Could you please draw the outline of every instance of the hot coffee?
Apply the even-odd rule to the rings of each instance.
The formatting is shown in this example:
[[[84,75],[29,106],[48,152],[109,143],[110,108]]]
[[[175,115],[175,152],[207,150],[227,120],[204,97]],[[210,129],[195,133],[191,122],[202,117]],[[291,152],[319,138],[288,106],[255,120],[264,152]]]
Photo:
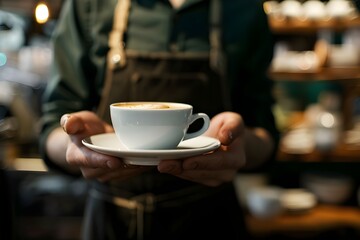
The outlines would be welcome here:
[[[114,103],[110,105],[111,120],[116,134],[119,140],[129,149],[171,149],[176,148],[179,143],[184,140],[196,137],[204,133],[208,129],[210,122],[209,116],[204,113],[193,113],[193,108],[191,105],[179,103],[161,102],[125,102],[121,103]],[[195,132],[187,133],[189,127],[196,119],[203,119],[204,123],[201,129]]]

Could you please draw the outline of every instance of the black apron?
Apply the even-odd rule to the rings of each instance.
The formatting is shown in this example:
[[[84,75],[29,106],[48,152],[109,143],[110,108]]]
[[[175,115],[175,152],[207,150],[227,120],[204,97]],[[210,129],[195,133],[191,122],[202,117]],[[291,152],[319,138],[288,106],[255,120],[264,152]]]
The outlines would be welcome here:
[[[85,213],[83,239],[89,240],[114,239],[187,239],[191,238],[232,239],[240,239],[245,234],[243,218],[232,183],[225,184],[219,187],[207,187],[166,174],[161,174],[155,169],[140,176],[121,182],[113,181],[107,184],[96,182],[92,183],[88,202]],[[176,53],[170,52],[142,53],[130,50],[125,50],[122,44],[131,2],[130,0],[119,0],[115,13],[113,30],[110,36],[109,43],[110,49],[107,64],[107,73],[102,98],[98,110],[99,116],[110,123],[109,104],[114,102],[127,101],[160,101],[189,103],[194,106],[194,112],[206,112],[210,117],[229,108],[222,72],[215,66],[219,59],[218,39],[212,38],[212,53]],[[218,12],[221,8],[217,5],[219,1],[215,0],[212,8]],[[219,24],[214,23],[216,31]],[[219,34],[212,31],[214,37]]]

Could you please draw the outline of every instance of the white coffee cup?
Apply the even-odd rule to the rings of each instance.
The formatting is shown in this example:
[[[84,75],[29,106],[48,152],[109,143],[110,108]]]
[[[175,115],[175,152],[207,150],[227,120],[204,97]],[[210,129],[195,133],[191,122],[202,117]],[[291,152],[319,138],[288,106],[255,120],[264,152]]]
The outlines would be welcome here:
[[[116,135],[123,145],[129,149],[143,149],[150,150],[173,149],[182,141],[199,136],[205,132],[209,128],[210,121],[209,117],[204,113],[193,113],[193,107],[189,104],[165,102],[124,102],[120,103],[114,103],[110,105],[110,109],[111,119]],[[198,119],[203,119],[203,126],[195,132],[187,133],[189,126]]]

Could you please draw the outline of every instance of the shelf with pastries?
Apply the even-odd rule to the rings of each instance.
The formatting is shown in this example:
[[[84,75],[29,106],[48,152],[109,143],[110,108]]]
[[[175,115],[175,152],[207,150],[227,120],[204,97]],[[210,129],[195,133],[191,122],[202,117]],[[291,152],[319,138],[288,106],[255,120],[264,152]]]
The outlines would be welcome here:
[[[360,57],[358,36],[360,32],[360,14],[352,1],[339,1],[335,0],[323,1],[314,0],[308,1],[289,0],[283,1],[273,0],[275,1],[264,1],[263,8],[268,17],[270,28],[277,37],[274,56],[272,66],[269,71],[271,78],[277,81],[291,81],[330,80],[351,81],[360,79]]]
[[[278,71],[270,70],[269,75],[273,80],[278,81],[346,81],[350,83],[357,83],[360,79],[360,66],[355,66],[351,67],[324,67],[318,70],[314,71]]]
[[[318,32],[319,30],[324,29],[340,32],[350,28],[356,27],[360,27],[360,16],[348,18],[330,18],[318,20],[306,19],[307,18],[301,19],[282,18],[270,17],[268,18],[269,20],[270,27],[275,34],[313,34]]]
[[[281,162],[301,162],[314,163],[318,162],[337,163],[360,163],[360,130],[354,128],[347,130],[341,130],[337,140],[330,139],[331,133],[324,134],[328,137],[327,139],[316,137],[315,135],[320,133],[315,133],[313,129],[304,127],[300,128],[288,129],[287,131],[282,133],[282,137],[279,144],[276,159]]]
[[[313,50],[303,51],[298,51],[284,50],[280,53],[275,54],[270,68],[268,73],[269,77],[275,81],[344,81],[352,84],[356,84],[360,82],[360,54],[356,46],[350,45],[338,45],[330,44],[324,40],[317,40],[314,45]]]
[[[290,150],[286,148],[280,147],[277,153],[277,160],[284,162],[288,161],[305,162],[360,162],[360,146],[356,146],[343,143],[340,143],[332,149],[325,151],[318,150],[316,149],[312,149],[308,151],[298,151]]]
[[[343,115],[344,125],[344,130],[350,130],[352,123],[352,108],[355,97],[360,96],[360,56],[359,47],[354,39],[355,35],[351,35],[351,39],[350,44],[335,44],[333,32],[337,31],[342,33],[349,29],[360,29],[360,16],[357,11],[352,11],[351,14],[343,14],[342,17],[333,17],[329,14],[321,18],[311,18],[300,15],[292,17],[286,16],[286,11],[282,12],[285,8],[284,1],[269,1],[264,3],[264,8],[268,16],[271,29],[278,37],[273,60],[271,67],[268,72],[269,77],[279,84],[282,82],[303,82],[305,83],[327,81],[338,82],[342,84],[343,93],[341,97],[343,102],[341,109]],[[349,144],[342,140],[338,145],[327,151],[319,151],[315,149],[308,150],[304,152],[300,151],[293,151],[280,146],[278,154],[278,160],[283,161],[319,162],[328,161],[332,162],[343,161],[360,162],[360,145]],[[321,29],[329,30],[330,34],[319,34]],[[292,37],[281,36],[284,35],[294,35],[298,41],[294,41]],[[299,4],[299,7],[305,7],[306,2]],[[308,38],[308,34],[312,34],[316,38]],[[340,36],[344,41],[344,33]],[[282,141],[286,135],[284,134]],[[299,144],[298,140],[295,144]],[[310,51],[308,47],[312,48]]]
[[[360,123],[352,115],[343,109],[338,114],[334,123],[334,128],[324,128],[316,125],[318,120],[321,107],[317,104],[312,104],[302,111],[295,111],[291,113],[280,123],[281,127],[282,136],[280,140],[276,158],[281,163],[289,162],[318,163],[324,162],[331,163],[360,163]]]
[[[344,0],[340,1],[336,0],[323,1],[317,0],[306,1],[292,0],[271,0],[267,1],[264,1],[263,6],[264,10],[268,17],[270,26],[275,34],[312,34],[317,32],[322,29],[326,29],[334,31],[343,31],[347,29],[360,26],[360,21],[359,12],[353,1],[349,0]]]

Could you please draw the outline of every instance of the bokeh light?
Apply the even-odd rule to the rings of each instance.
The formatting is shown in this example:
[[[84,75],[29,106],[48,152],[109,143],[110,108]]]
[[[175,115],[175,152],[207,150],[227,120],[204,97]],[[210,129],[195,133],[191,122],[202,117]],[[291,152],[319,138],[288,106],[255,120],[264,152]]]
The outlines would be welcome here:
[[[321,116],[320,121],[321,125],[327,128],[330,128],[334,126],[335,124],[335,120],[334,116],[330,113],[326,113]]]
[[[50,14],[49,15],[49,10],[48,6],[44,3],[38,3],[35,10],[35,16],[37,23],[42,24],[46,23],[48,21]]]

